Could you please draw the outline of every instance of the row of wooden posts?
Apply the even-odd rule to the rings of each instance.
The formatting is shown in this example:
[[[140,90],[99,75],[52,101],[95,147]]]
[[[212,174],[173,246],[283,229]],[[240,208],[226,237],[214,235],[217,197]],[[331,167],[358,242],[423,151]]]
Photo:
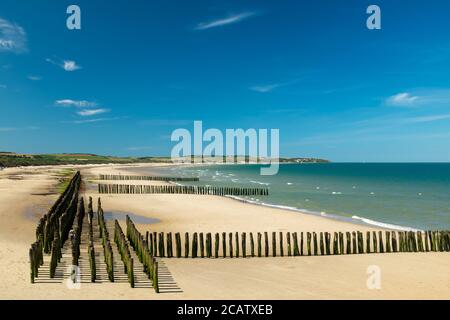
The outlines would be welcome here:
[[[95,251],[94,246],[93,225],[93,208],[92,197],[89,197],[88,210],[88,224],[89,228],[88,233],[88,248],[87,250],[89,259],[89,263],[91,275],[91,282],[95,282],[97,277],[96,276],[96,270]]]
[[[44,254],[51,254],[50,272],[50,276],[54,278],[57,264],[61,258],[61,249],[67,239],[69,231],[73,223],[77,209],[78,195],[81,179],[81,175],[79,170],[72,178],[69,184],[50,209],[39,221],[36,230],[36,240],[31,246],[29,251],[30,265],[30,279],[33,284],[38,274],[39,267],[43,265],[44,261]]]
[[[110,184],[98,184],[98,192],[101,194],[159,194],[163,193],[168,194],[187,194],[210,195],[217,195],[222,196],[226,195],[243,196],[266,196],[270,194],[268,188],[251,188],[229,187],[196,186],[191,186],[169,185],[165,186],[147,185],[132,185]]]
[[[72,243],[71,242],[72,256],[72,265],[75,266],[79,266],[80,248],[83,221],[85,214],[84,200],[83,197],[80,197],[78,205],[76,215],[74,220],[73,233],[73,239],[71,239]]]
[[[140,261],[144,267],[144,271],[152,282],[152,284],[156,293],[159,293],[158,267],[158,263],[155,258],[153,254],[151,253],[147,242],[142,235],[138,230],[128,215],[126,217],[126,223],[127,229],[126,231],[128,240],[135,251]]]
[[[132,288],[134,288],[134,275],[133,260],[129,248],[128,243],[120,225],[116,219],[114,222],[114,239],[118,248],[122,260],[124,265],[124,272],[128,275],[128,280]]]
[[[258,232],[255,237],[253,233],[221,233],[214,233],[214,239],[212,233],[202,233],[184,234],[184,253],[180,233],[174,233],[175,245],[174,251],[172,233],[146,232],[146,239],[150,255],[161,257],[191,258],[248,257],[305,256],[375,253],[408,252],[450,252],[450,231],[428,231],[424,232],[402,231],[381,231],[365,232],[355,231],[353,232],[336,232],[332,233],[326,232],[286,232],[272,232],[270,240],[268,231],[263,233]]]
[[[108,277],[111,282],[114,282],[114,263],[113,252],[109,237],[109,233],[107,229],[103,210],[101,206],[101,201],[99,197],[98,202],[98,208],[97,213],[98,219],[99,233],[102,240],[102,244],[104,251],[104,261],[106,266]]]
[[[165,181],[188,182],[192,182],[199,181],[199,177],[178,177],[156,176],[149,176],[127,175],[114,175],[100,174],[99,179],[100,180],[136,180],[157,181]]]

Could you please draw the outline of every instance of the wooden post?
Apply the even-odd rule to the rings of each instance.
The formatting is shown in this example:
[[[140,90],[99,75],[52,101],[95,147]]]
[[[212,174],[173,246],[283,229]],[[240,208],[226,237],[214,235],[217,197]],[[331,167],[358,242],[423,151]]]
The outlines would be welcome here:
[[[284,257],[284,249],[283,236],[283,232],[280,232],[280,256],[283,257]]]
[[[326,255],[331,255],[331,234],[327,232],[325,234],[325,243]]]
[[[344,234],[341,232],[339,232],[339,252],[342,256],[344,253]]]
[[[393,231],[391,232],[392,242],[392,251],[394,252],[398,252],[398,247],[396,233],[397,232]]]
[[[380,253],[384,253],[384,247],[383,242],[382,231],[379,231],[379,243]]]
[[[317,256],[318,254],[318,245],[317,236],[316,232],[313,232],[313,248],[314,246],[313,251],[314,255]]]
[[[421,231],[417,231],[418,247],[418,251],[420,252],[424,252],[423,242],[422,233]]]
[[[241,236],[242,248],[242,257],[245,258],[246,258],[247,254],[246,251],[246,234],[244,231]]]
[[[258,257],[262,257],[262,235],[259,231],[257,234],[257,243]]]
[[[186,232],[185,235],[185,258],[188,258],[189,256],[189,233]]]
[[[336,232],[334,232],[333,245],[333,253],[334,255],[338,255],[339,254],[338,241],[338,233]]]
[[[229,246],[230,258],[233,258],[233,239],[231,231],[229,234]]]
[[[192,255],[191,253],[192,258],[197,258],[198,254],[198,234],[195,232],[193,236],[192,251]]]
[[[371,246],[370,235],[370,231],[367,231],[366,234],[366,251],[367,253],[371,253]]]
[[[199,234],[200,248],[200,254],[201,258],[204,258],[205,254],[204,241],[204,237],[203,233],[201,233]]]
[[[268,233],[266,232],[264,232],[265,244],[265,257],[269,257],[269,248]]]
[[[177,255],[177,258],[181,258],[181,237],[179,232],[175,233],[175,243]]]
[[[276,232],[272,232],[272,256],[275,257],[277,256],[276,251]]]
[[[207,258],[211,258],[212,256],[212,237],[211,233],[207,233],[206,238],[206,252]]]
[[[226,234],[224,231],[222,234],[222,247],[223,253],[222,251],[223,258],[226,258],[227,253],[225,252],[227,252],[226,247]],[[216,240],[216,255],[218,255],[218,245]],[[216,239],[217,241],[217,238]]]
[[[300,252],[299,254],[298,240],[297,236],[297,232],[294,232],[293,235],[294,250],[293,255],[295,256],[299,256]]]
[[[353,254],[357,254],[358,253],[357,248],[357,241],[356,237],[357,239],[356,233],[354,230],[352,233],[352,252]]]
[[[240,252],[239,245],[240,247],[239,240],[239,236],[237,231],[235,234],[235,235],[236,251],[236,258],[239,258]]]
[[[286,235],[287,247],[288,257],[292,256],[291,238],[291,234],[289,231]]]
[[[250,243],[251,253],[251,257],[255,257],[254,239],[253,234],[254,233],[250,233]]]
[[[372,234],[373,236],[373,251],[374,253],[378,253],[378,248],[377,235],[375,231],[374,230]]]
[[[351,244],[351,234],[350,232],[346,232],[346,254],[350,254],[352,253]]]
[[[301,232],[300,235],[300,255],[303,256],[304,254],[304,243],[303,232]]]
[[[323,232],[320,232],[320,236],[319,240],[320,244],[320,253],[321,255],[325,255],[324,247],[325,249],[324,241]]]
[[[392,252],[391,249],[391,235],[390,231],[386,231],[385,233],[386,237],[386,251],[387,253],[391,253]]]

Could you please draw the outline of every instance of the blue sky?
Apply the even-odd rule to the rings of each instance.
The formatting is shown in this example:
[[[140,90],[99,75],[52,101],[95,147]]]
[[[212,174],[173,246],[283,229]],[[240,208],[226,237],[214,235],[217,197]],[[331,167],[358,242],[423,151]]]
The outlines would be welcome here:
[[[0,8],[0,150],[34,153],[84,152],[115,155],[169,155],[173,144],[169,136],[176,127],[192,128],[192,120],[202,120],[205,128],[280,128],[280,151],[283,156],[306,156],[327,158],[336,161],[450,161],[450,2],[444,0],[412,1],[319,0],[311,1],[143,1],[98,1],[31,1],[1,0]],[[82,12],[82,30],[71,31],[66,28],[66,7],[78,3]],[[382,30],[368,30],[366,8],[371,4],[379,4],[382,14]]]

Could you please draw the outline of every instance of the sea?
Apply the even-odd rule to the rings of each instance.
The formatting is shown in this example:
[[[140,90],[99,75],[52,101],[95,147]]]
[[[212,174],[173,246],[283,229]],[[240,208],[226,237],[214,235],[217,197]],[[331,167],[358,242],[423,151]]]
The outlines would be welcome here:
[[[277,176],[260,176],[260,165],[252,164],[239,164],[180,166],[157,168],[158,174],[169,176],[199,177],[201,181],[187,184],[217,186],[252,187],[269,187],[269,196],[253,197],[234,197],[238,200],[249,202],[258,205],[274,207],[295,211],[301,214],[309,214],[361,224],[371,225],[400,230],[450,230],[450,163],[311,163],[307,164],[281,164]],[[155,174],[155,168],[148,169],[142,168],[140,172],[150,170]]]

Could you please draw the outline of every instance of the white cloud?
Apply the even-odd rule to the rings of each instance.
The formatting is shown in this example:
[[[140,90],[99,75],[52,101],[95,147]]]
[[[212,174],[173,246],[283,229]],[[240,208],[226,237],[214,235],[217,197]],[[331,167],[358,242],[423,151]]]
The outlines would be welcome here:
[[[392,96],[387,99],[386,102],[388,105],[395,106],[415,106],[420,100],[419,96],[416,96],[406,92],[404,93],[400,93]]]
[[[34,81],[38,81],[42,80],[42,77],[33,75],[29,75],[26,77],[30,80]]]
[[[46,61],[50,63],[60,67],[66,71],[68,72],[72,72],[81,69],[82,67],[78,65],[75,61],[71,60],[68,60],[56,61],[49,58],[47,58]]]
[[[18,25],[2,18],[0,18],[0,52],[7,52],[22,53],[27,51],[27,41],[26,34],[24,29]]]
[[[81,68],[79,65],[77,65],[75,61],[67,60],[65,60],[63,66],[64,70],[69,71],[67,72],[75,71]]]
[[[255,15],[257,13],[251,12],[247,12],[245,13],[241,13],[236,15],[232,15],[228,17],[212,21],[199,23],[195,28],[195,30],[204,30],[216,27],[232,24],[237,23]]]
[[[65,99],[61,99],[63,100],[59,100],[55,101],[55,105],[65,107],[72,107],[83,108],[96,107],[98,104],[95,102],[88,101],[84,100],[79,100]]]
[[[78,111],[77,114],[81,116],[91,116],[100,114],[109,112],[111,110],[107,109],[102,108],[98,109],[90,109]]]
[[[281,84],[269,84],[271,85],[253,86],[249,88],[250,90],[255,91],[261,93],[267,93],[272,91],[277,88],[281,86]]]

